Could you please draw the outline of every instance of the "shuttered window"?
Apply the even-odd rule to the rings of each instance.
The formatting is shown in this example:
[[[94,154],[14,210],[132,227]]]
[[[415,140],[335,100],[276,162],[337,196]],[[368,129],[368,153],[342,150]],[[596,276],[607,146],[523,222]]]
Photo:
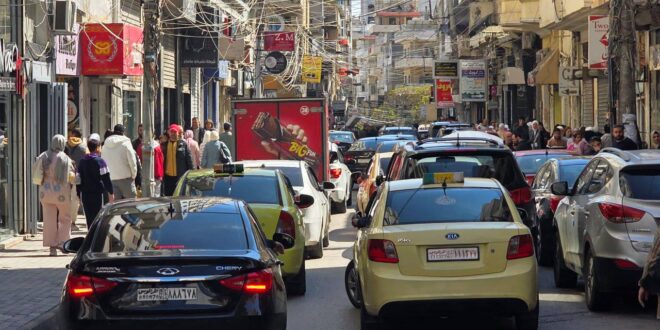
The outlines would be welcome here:
[[[175,46],[175,37],[164,35],[162,40],[163,49],[161,54],[162,60],[161,75],[164,88],[176,88],[176,74],[175,67],[176,62],[175,53],[176,55]]]
[[[580,117],[582,126],[594,126],[594,104],[593,99],[594,93],[593,78],[588,78],[583,80],[582,107],[582,112]]]
[[[603,128],[607,121],[608,112],[609,104],[609,85],[608,78],[598,78],[598,85],[597,90],[598,108],[597,116],[598,122],[596,124],[599,128]]]

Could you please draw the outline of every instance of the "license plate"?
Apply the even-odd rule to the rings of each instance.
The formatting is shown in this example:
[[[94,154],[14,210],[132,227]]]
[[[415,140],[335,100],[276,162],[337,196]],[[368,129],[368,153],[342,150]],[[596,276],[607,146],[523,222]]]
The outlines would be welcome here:
[[[137,301],[166,301],[189,300],[197,300],[197,288],[145,288],[143,289],[138,289],[137,296]]]
[[[370,159],[366,158],[368,159],[358,159],[357,162],[361,164],[364,164],[369,163]]]
[[[466,248],[433,248],[427,249],[427,261],[431,262],[446,261],[464,261],[479,260],[479,247],[468,247]]]

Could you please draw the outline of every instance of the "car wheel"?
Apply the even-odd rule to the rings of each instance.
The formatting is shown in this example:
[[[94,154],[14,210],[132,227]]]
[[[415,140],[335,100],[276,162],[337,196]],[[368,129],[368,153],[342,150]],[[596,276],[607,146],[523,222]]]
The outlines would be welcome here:
[[[306,270],[305,261],[303,258],[302,264],[298,273],[290,279],[288,279],[286,285],[288,294],[299,296],[305,295],[306,291]]]
[[[586,263],[585,264],[584,276],[585,282],[585,299],[587,306],[590,311],[603,311],[609,308],[609,303],[607,295],[602,290],[602,286],[594,264],[595,261],[591,250],[587,250],[587,254],[585,258]]]
[[[548,234],[549,229],[544,230],[542,226],[539,226],[540,234],[539,244],[537,254],[538,261],[541,266],[552,266],[554,262],[554,257],[555,249],[552,235]]]
[[[324,230],[323,229],[320,235],[322,236],[320,238],[319,236],[319,241],[315,246],[308,248],[308,256],[312,259],[319,259],[323,257],[323,240],[325,236],[324,234]]]
[[[555,286],[558,288],[574,288],[577,283],[577,274],[571,270],[566,267],[563,257],[563,248],[562,250],[559,234],[557,234],[555,241],[556,248],[553,269],[554,278]]]
[[[363,304],[361,307],[360,320],[360,329],[363,330],[375,330],[380,329],[378,317],[376,316],[372,316],[367,313],[365,308]]]
[[[342,201],[337,203],[333,202],[331,204],[331,209],[333,210],[332,214],[341,214],[346,213],[347,207],[347,203],[346,201]]]
[[[347,266],[345,272],[345,287],[348,298],[352,305],[356,308],[361,308],[361,301],[359,284],[359,280],[357,270],[355,267],[354,261],[351,261]]]
[[[537,304],[534,310],[525,313],[519,314],[515,316],[516,329],[521,330],[534,330],[538,329],[539,321],[539,305],[540,303],[537,299]]]

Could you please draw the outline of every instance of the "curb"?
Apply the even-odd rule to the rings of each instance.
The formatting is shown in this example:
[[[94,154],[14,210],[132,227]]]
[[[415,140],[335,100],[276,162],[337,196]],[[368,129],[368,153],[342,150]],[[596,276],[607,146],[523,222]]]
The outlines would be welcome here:
[[[56,323],[54,323],[56,315],[58,309],[58,305],[56,305],[50,309],[40,316],[28,322],[28,323],[21,327],[21,329],[28,330],[44,330],[57,329]]]
[[[29,234],[24,234],[26,235],[20,235],[9,238],[3,241],[0,241],[0,251],[4,250],[9,249],[25,241],[26,238],[30,236]]]

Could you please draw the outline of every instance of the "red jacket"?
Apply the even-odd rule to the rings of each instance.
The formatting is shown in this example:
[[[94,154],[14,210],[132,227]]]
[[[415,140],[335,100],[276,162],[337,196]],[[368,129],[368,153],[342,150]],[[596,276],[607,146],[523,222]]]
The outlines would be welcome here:
[[[164,156],[161,148],[159,144],[155,144],[153,152],[154,158],[154,178],[157,180],[162,180],[164,175]],[[142,163],[142,143],[138,147],[137,153],[140,160]]]

